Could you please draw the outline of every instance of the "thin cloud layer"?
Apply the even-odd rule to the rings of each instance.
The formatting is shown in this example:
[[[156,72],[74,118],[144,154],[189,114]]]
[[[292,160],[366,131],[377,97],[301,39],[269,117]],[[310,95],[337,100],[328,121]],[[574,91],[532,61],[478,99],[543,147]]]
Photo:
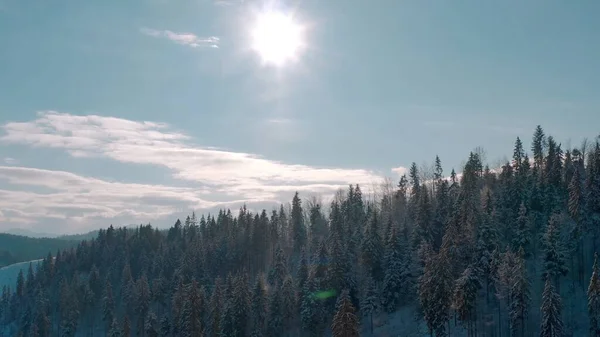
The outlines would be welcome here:
[[[0,207],[2,211],[0,220],[7,224],[25,224],[34,225],[42,220],[47,224],[78,227],[96,221],[107,227],[106,219],[125,221],[152,221],[177,213],[185,213],[193,209],[212,209],[237,203],[241,204],[245,200],[217,201],[208,201],[203,198],[205,192],[201,189],[115,182],[77,175],[68,172],[19,167],[0,166],[0,182],[8,183],[8,186],[19,186],[18,190],[0,189]]]
[[[357,169],[323,168],[278,162],[252,154],[228,151],[195,145],[189,135],[173,130],[168,124],[91,115],[81,116],[51,111],[39,112],[37,119],[26,122],[11,122],[1,126],[0,142],[4,144],[17,144],[40,148],[62,149],[74,158],[107,158],[117,162],[153,165],[170,169],[173,178],[188,182],[190,187],[185,188],[154,185],[115,183],[65,172],[6,166],[0,167],[0,180],[16,186],[24,186],[37,189],[43,188],[45,192],[19,192],[8,190],[0,191],[0,208],[4,210],[11,209],[34,215],[79,219],[98,218],[113,218],[122,216],[151,218],[174,213],[178,210],[205,209],[227,204],[286,202],[294,191],[309,194],[333,195],[338,188],[346,188],[349,183],[358,183],[367,188],[381,181],[381,176],[372,171]],[[30,205],[46,205],[37,210],[19,207],[23,203]],[[65,214],[61,207],[75,205]]]
[[[144,34],[152,37],[159,38],[165,38],[170,40],[178,44],[187,46],[195,48],[202,47],[218,48],[219,42],[219,38],[214,36],[206,37],[200,37],[192,33],[183,32],[179,33],[168,30],[159,30],[148,28],[141,28],[140,31]]]

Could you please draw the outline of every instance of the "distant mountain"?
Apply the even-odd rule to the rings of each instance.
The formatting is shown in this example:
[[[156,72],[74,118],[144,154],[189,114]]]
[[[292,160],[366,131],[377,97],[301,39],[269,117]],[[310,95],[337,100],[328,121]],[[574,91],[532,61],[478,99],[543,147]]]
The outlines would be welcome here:
[[[67,240],[73,241],[77,241],[90,240],[96,238],[98,235],[99,230],[95,230],[85,233],[81,234],[77,234],[65,235],[57,236],[56,239]]]
[[[82,240],[58,238],[35,238],[26,236],[0,233],[0,267],[2,267],[21,262],[34,260],[46,257],[50,251],[54,256],[58,250],[68,249],[77,245]]]
[[[56,234],[37,232],[26,229],[16,228],[12,228],[5,231],[3,231],[3,233],[15,235],[24,236],[34,238],[53,238],[58,236]]]

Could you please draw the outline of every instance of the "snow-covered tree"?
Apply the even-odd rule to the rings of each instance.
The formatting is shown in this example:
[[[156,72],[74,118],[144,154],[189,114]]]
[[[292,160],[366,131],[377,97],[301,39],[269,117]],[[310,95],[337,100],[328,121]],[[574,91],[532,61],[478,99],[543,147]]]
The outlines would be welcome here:
[[[358,317],[355,312],[355,309],[350,299],[348,290],[343,290],[339,298],[338,298],[336,306],[337,310],[333,318],[331,328],[333,337],[356,337],[360,336],[360,322]]]
[[[588,312],[590,324],[590,335],[595,337],[600,336],[600,272],[598,264],[598,255],[595,253],[592,274],[588,288],[587,292],[588,302]]]
[[[542,296],[541,315],[541,320],[540,337],[564,337],[564,331],[562,319],[562,305],[560,296],[556,291],[553,283],[550,278],[547,278]]]

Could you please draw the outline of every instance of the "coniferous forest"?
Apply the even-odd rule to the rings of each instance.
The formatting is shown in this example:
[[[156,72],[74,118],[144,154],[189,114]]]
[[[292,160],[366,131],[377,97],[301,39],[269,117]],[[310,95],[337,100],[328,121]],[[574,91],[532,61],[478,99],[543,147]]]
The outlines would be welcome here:
[[[302,201],[297,192],[290,205],[254,214],[244,206],[238,211],[223,210],[215,214],[189,217],[165,231],[147,225],[132,229],[110,227],[99,231],[97,238],[81,242],[76,248],[50,253],[36,269],[21,273],[15,286],[2,291],[0,310],[3,336],[183,336],[466,336],[523,337],[600,336],[600,277],[595,254],[600,248],[600,138],[568,149],[537,126],[529,148],[517,137],[512,158],[500,167],[487,167],[480,151],[470,153],[459,174],[445,172],[438,156],[428,171],[414,165],[398,182],[366,198],[358,185],[352,185],[324,204],[315,198]]]

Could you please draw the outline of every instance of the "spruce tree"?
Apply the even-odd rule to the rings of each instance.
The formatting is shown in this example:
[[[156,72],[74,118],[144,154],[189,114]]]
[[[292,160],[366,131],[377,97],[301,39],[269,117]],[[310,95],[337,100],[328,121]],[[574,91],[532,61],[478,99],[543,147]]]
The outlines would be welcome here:
[[[382,266],[383,258],[383,246],[381,237],[379,233],[379,223],[376,209],[374,210],[368,224],[365,228],[361,244],[361,264],[366,269],[369,276],[376,280],[381,280],[384,274]]]
[[[553,282],[550,278],[547,278],[542,296],[541,315],[541,320],[540,337],[563,337],[564,335],[562,317],[561,315],[562,307],[560,296],[556,291]]]
[[[481,286],[480,282],[477,276],[477,272],[472,267],[468,267],[462,274],[462,275],[456,282],[454,290],[452,307],[456,312],[461,323],[467,330],[468,336],[473,336],[475,332],[474,326],[476,319],[476,315],[477,293]]]
[[[594,256],[594,261],[592,274],[588,288],[587,292],[588,306],[588,312],[590,324],[590,336],[596,337],[600,336],[600,272],[598,264],[598,257],[597,252]]]
[[[210,298],[209,309],[210,326],[209,328],[210,332],[209,336],[214,337],[220,336],[221,328],[221,321],[222,309],[224,302],[222,287],[220,278],[217,278]]]
[[[304,223],[304,216],[300,198],[299,199],[298,192],[296,192],[293,199],[292,204],[291,218],[292,224],[293,247],[296,254],[299,254],[305,246],[307,242],[307,232],[306,227]]]
[[[396,311],[402,304],[403,296],[403,291],[406,286],[406,272],[398,237],[395,230],[392,230],[391,236],[387,243],[385,261],[385,275],[383,280],[382,297],[382,303],[386,311],[389,313]]]
[[[121,337],[122,335],[122,330],[117,321],[116,318],[113,318],[110,325],[110,329],[108,331],[107,336],[114,337]]]
[[[333,337],[356,337],[360,336],[360,324],[358,316],[355,313],[355,309],[350,299],[348,290],[343,290],[336,304],[337,309],[332,322],[331,328]]]
[[[264,282],[262,277],[258,276],[252,292],[251,307],[250,313],[251,315],[251,337],[260,337],[265,336],[265,327],[267,308],[267,296]]]
[[[514,267],[512,270],[512,274],[509,292],[510,310],[509,314],[511,322],[511,329],[514,336],[525,337],[526,322],[528,317],[528,313],[530,301],[530,283],[527,274],[527,270],[525,262],[525,254],[523,248],[521,247],[514,262]]]
[[[560,218],[559,214],[554,214],[550,219],[547,226],[546,232],[544,235],[544,265],[543,278],[550,278],[554,283],[554,285],[558,286],[560,276],[564,276],[567,274],[568,270],[566,266],[566,258],[564,254],[564,249],[561,240],[558,225]]]
[[[524,203],[521,203],[519,210],[518,216],[516,222],[516,227],[514,236],[512,242],[512,248],[515,252],[522,248],[525,254],[525,258],[529,256],[530,239],[531,235],[530,230],[531,225],[530,224],[529,213],[528,215],[527,209]]]
[[[368,278],[366,282],[366,286],[361,299],[361,306],[360,306],[362,314],[368,318],[370,331],[373,335],[373,316],[378,314],[381,308],[381,303],[379,294],[375,283],[372,278]]]

